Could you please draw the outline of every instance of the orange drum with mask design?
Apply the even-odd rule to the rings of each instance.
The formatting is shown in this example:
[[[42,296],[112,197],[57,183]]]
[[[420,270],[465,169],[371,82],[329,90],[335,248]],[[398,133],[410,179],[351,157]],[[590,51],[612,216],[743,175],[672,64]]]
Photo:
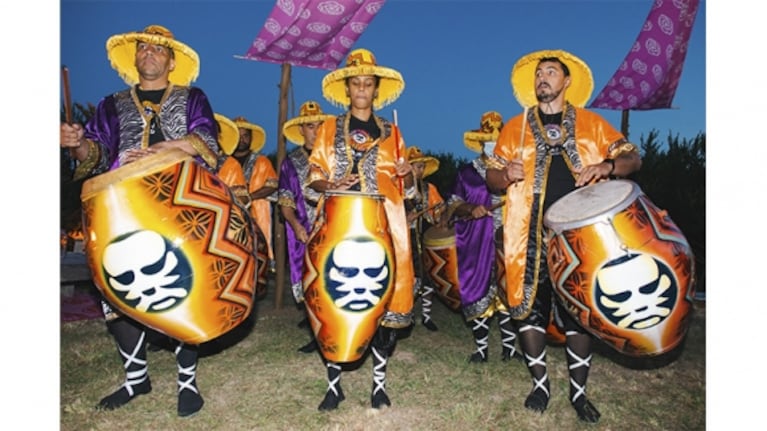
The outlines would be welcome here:
[[[166,150],[143,158],[87,180],[83,185],[81,194],[85,251],[94,283],[111,305],[126,315],[145,325],[186,343],[197,344],[216,338],[234,328],[249,315],[254,299],[255,277],[254,236],[244,208],[236,204],[228,186],[181,150]]]
[[[305,301],[310,323],[323,356],[327,360],[340,363],[356,361],[362,356],[375,333],[393,295],[395,261],[391,236],[384,206],[383,195],[346,191],[326,192],[311,237],[307,243],[303,281]]]
[[[584,187],[567,194],[552,205],[543,217],[547,227],[548,265],[554,289],[570,313],[584,328],[621,353],[636,357],[658,355],[672,350],[683,340],[690,323],[694,292],[694,258],[687,240],[665,211],[656,207],[634,182],[627,180],[612,180]]]

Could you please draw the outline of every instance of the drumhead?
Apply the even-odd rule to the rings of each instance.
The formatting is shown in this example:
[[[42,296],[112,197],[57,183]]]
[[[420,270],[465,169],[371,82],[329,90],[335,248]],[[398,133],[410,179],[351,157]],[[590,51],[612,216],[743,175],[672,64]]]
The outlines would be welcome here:
[[[571,229],[589,225],[604,218],[613,216],[625,208],[641,194],[641,190],[637,184],[629,180],[611,180],[583,187],[569,193],[551,205],[544,215],[544,224],[549,228],[559,232],[563,230]]]
[[[182,150],[173,148],[173,149],[162,150],[110,171],[101,174],[87,180],[83,184],[81,192],[81,200],[86,200],[92,195],[98,193],[110,186],[130,178],[142,177],[170,166],[181,162],[186,159],[192,160],[192,156]]]
[[[432,226],[425,231],[423,236],[424,238],[424,243],[428,245],[441,245],[450,244],[455,242],[455,232],[453,228],[449,228],[436,226]]]
[[[384,199],[384,196],[382,194],[374,193],[368,193],[356,191],[344,190],[331,190],[324,192],[327,197],[333,196],[354,197],[365,197],[377,199]]]

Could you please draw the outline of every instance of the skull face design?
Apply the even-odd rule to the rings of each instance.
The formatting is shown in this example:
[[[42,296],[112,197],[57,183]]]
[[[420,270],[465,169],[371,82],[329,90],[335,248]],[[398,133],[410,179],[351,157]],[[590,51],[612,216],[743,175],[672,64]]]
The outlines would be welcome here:
[[[596,296],[598,307],[605,317],[622,329],[643,330],[657,325],[670,315],[677,298],[677,288],[675,278],[665,264],[648,255],[641,254],[623,257],[611,262],[600,270],[597,275]]]
[[[105,248],[103,258],[103,266],[109,286],[114,294],[128,305],[141,312],[158,312],[167,310],[178,304],[188,295],[191,288],[190,266],[184,254],[170,248],[169,242],[155,231],[143,230],[118,237]]]
[[[360,239],[347,239],[340,241],[333,250],[328,263],[328,290],[337,307],[350,311],[364,311],[377,305],[385,292],[388,285],[390,276],[389,265],[385,250],[379,243],[365,238]]]

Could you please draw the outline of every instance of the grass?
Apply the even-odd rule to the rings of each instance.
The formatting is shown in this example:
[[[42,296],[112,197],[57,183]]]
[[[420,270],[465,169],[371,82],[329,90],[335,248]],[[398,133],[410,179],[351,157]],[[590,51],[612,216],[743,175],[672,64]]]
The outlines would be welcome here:
[[[686,341],[674,352],[655,358],[629,358],[618,354],[601,344],[596,345],[588,387],[589,398],[603,415],[597,425],[581,423],[568,402],[568,374],[563,346],[549,346],[547,359],[552,395],[547,411],[540,415],[522,407],[532,384],[527,370],[520,361],[500,362],[500,336],[496,319],[491,324],[489,363],[469,364],[466,360],[475,348],[470,331],[459,314],[436,302],[432,315],[440,330],[430,333],[419,323],[399,341],[388,365],[387,390],[393,406],[379,410],[371,409],[372,359],[366,356],[357,367],[344,372],[340,380],[347,399],[333,412],[317,411],[327,386],[325,369],[318,353],[306,354],[296,352],[309,338],[307,330],[296,326],[303,315],[289,302],[276,310],[272,295],[257,303],[252,328],[245,325],[204,346],[198,367],[198,384],[206,402],[202,410],[191,418],[176,417],[176,363],[171,351],[147,352],[153,391],[114,411],[95,411],[94,405],[123,382],[124,377],[114,344],[102,320],[61,323],[60,429],[65,430],[445,430],[461,429],[478,430],[701,430],[706,428],[706,366],[705,305],[696,303]]]

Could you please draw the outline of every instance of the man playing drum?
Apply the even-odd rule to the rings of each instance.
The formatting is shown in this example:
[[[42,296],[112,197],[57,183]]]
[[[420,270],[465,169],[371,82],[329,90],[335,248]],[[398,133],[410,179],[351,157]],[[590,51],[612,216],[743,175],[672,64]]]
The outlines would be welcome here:
[[[317,214],[317,206],[320,194],[308,186],[309,156],[314,146],[318,127],[323,121],[334,117],[324,113],[317,101],[307,101],[301,105],[298,116],[286,122],[283,126],[283,133],[287,139],[298,147],[286,155],[280,167],[278,195],[278,204],[285,221],[288,258],[290,269],[291,290],[297,303],[303,304],[303,292],[302,283],[306,245]],[[312,334],[311,341],[298,350],[309,354],[316,350],[317,346]]]
[[[638,170],[642,164],[638,149],[598,114],[583,108],[593,91],[593,79],[589,67],[580,58],[561,50],[542,50],[525,55],[512,67],[511,82],[515,96],[524,108],[524,113],[509,120],[500,133],[494,153],[507,165],[499,169],[488,169],[487,178],[490,187],[506,190],[508,210],[504,219],[504,242],[507,284],[507,304],[512,317],[519,321],[520,341],[533,382],[533,388],[525,402],[525,407],[542,412],[547,408],[550,396],[550,385],[547,372],[545,335],[553,303],[555,320],[565,330],[567,359],[570,378],[570,401],[580,420],[595,423],[601,415],[586,397],[586,387],[590,366],[592,349],[590,335],[568,313],[554,295],[548,272],[543,226],[543,214],[550,205],[576,188],[614,176],[624,177]]]
[[[75,179],[106,172],[166,149],[177,148],[195,157],[200,164],[215,173],[219,148],[217,141],[217,128],[213,112],[204,91],[188,85],[197,78],[199,71],[199,56],[190,47],[178,41],[168,29],[158,25],[150,25],[142,31],[112,36],[107,42],[107,54],[113,67],[130,87],[106,97],[100,102],[94,115],[84,128],[79,125],[61,124],[61,146],[70,149],[72,156],[80,162],[75,174]],[[125,371],[125,383],[117,391],[99,401],[98,408],[110,410],[121,407],[138,395],[149,393],[152,388],[148,373],[146,351],[146,327],[113,309],[107,302],[101,301],[109,331],[114,336]],[[200,410],[204,403],[196,384],[198,346],[180,342],[175,350],[178,368],[178,416],[188,416]]]
[[[445,208],[445,203],[436,186],[423,180],[438,170],[439,162],[436,158],[424,155],[419,148],[414,146],[407,149],[407,158],[412,167],[416,186],[416,197],[405,201],[407,213],[407,220],[410,227],[411,243],[411,249],[414,259],[414,266],[416,273],[414,296],[420,296],[422,313],[422,323],[429,331],[437,331],[438,328],[431,318],[431,313],[435,290],[429,279],[424,272],[423,253],[423,234],[431,226],[444,225],[442,218],[446,213]]]
[[[323,80],[323,96],[337,106],[348,108],[347,112],[322,123],[318,131],[314,148],[309,158],[310,165],[309,178],[311,188],[321,193],[338,190],[383,195],[385,211],[392,238],[394,253],[394,268],[393,293],[377,329],[370,342],[373,361],[373,383],[371,402],[373,409],[391,405],[385,389],[386,369],[389,355],[396,342],[396,329],[412,325],[413,291],[414,274],[403,198],[414,196],[415,190],[412,169],[405,157],[405,143],[397,126],[373,112],[373,108],[380,109],[396,100],[404,88],[404,79],[396,70],[378,65],[372,53],[364,49],[356,49],[349,54],[345,66],[329,73]],[[328,389],[318,410],[333,410],[345,397],[340,385],[341,364],[326,360]],[[327,353],[323,349],[322,340],[318,339],[324,357]],[[348,220],[336,220],[336,223],[348,223]]]
[[[516,355],[515,343],[516,335],[512,320],[499,295],[496,266],[496,232],[502,232],[502,208],[492,208],[502,205],[502,192],[490,190],[485,179],[489,166],[499,167],[499,162],[492,156],[496,140],[503,124],[502,115],[494,110],[482,114],[479,130],[467,131],[464,135],[464,145],[472,151],[480,153],[478,157],[460,167],[449,201],[453,216],[457,218],[454,227],[455,231],[462,313],[466,321],[470,324],[477,349],[469,358],[469,362],[476,363],[486,362],[488,358],[489,323],[494,314],[498,314],[502,345],[501,360],[507,361]]]

